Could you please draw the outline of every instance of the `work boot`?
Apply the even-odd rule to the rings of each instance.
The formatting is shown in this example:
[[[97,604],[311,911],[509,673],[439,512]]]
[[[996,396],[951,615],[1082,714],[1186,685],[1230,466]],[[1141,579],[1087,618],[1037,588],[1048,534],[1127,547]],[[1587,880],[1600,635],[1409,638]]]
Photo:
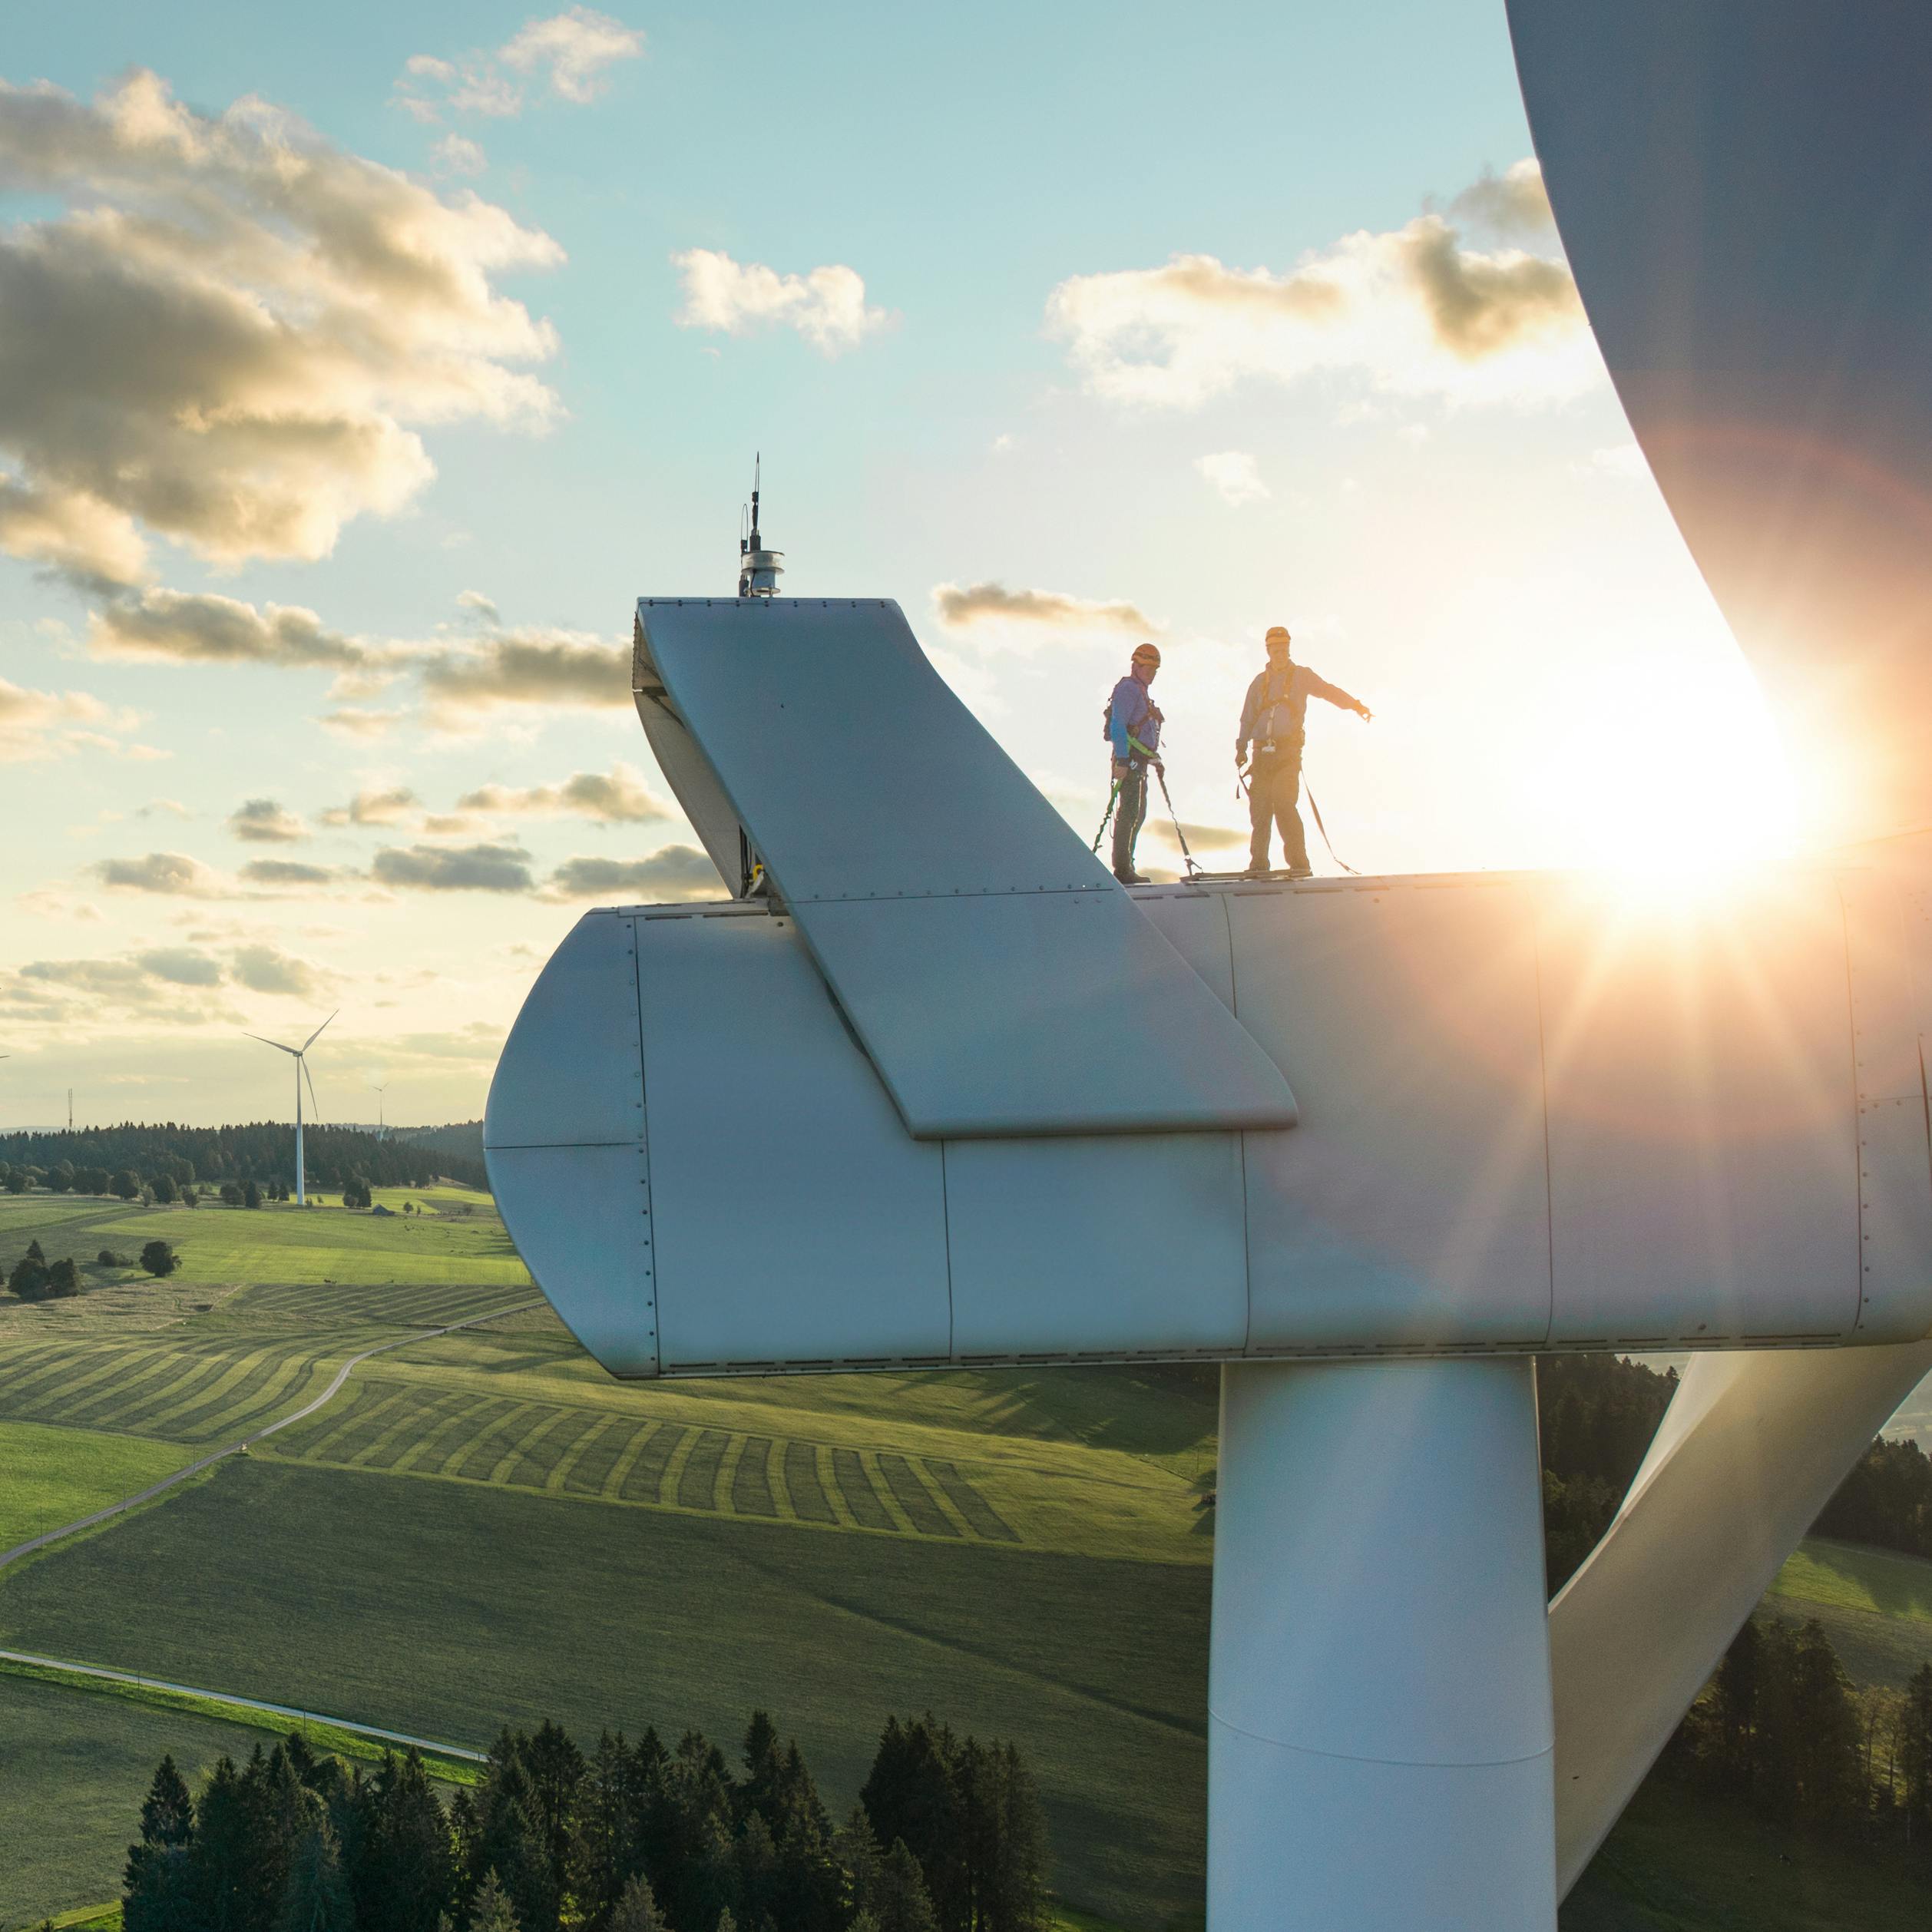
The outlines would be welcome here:
[[[1249,864],[1246,868],[1242,876],[1250,879],[1265,879],[1269,876],[1270,868],[1264,862],[1255,862]]]
[[[1312,876],[1312,866],[1305,863],[1297,865],[1291,865],[1286,869],[1284,876],[1291,882],[1305,879]]]
[[[1125,885],[1140,885],[1150,882],[1146,877],[1130,869],[1116,871],[1114,875],[1118,882]]]

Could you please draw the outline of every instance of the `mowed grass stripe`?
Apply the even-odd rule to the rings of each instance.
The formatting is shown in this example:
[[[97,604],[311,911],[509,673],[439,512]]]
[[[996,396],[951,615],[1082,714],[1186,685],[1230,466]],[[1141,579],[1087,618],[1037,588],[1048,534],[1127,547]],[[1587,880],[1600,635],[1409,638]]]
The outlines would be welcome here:
[[[737,1514],[775,1517],[779,1514],[771,1486],[769,1469],[772,1445],[770,1439],[756,1436],[746,1437],[731,1482],[730,1492],[733,1510]]]
[[[875,1490],[856,1451],[835,1447],[832,1452],[835,1482],[839,1493],[855,1520],[862,1527],[890,1530],[897,1526]]]
[[[619,1484],[617,1493],[623,1500],[656,1504],[661,1500],[663,1483],[673,1457],[693,1433],[679,1424],[667,1423],[657,1426],[638,1445],[627,1467],[620,1461],[621,1478],[614,1471],[613,1481]]]
[[[111,1378],[117,1370],[133,1361],[143,1363],[160,1358],[154,1351],[130,1348],[108,1351],[103,1357],[93,1357],[97,1365],[82,1375],[73,1375],[75,1362],[94,1356],[94,1351],[84,1348],[63,1348],[36,1353],[0,1391],[0,1402],[10,1410],[38,1408],[50,1388],[58,1388],[71,1398]]]
[[[925,1460],[925,1470],[935,1480],[971,1530],[988,1540],[1020,1542],[1018,1535],[951,1463],[928,1458]]]
[[[280,1349],[261,1348],[237,1355],[223,1372],[201,1387],[193,1397],[155,1407],[151,1404],[137,1416],[124,1417],[122,1427],[137,1430],[150,1422],[187,1437],[200,1435],[209,1424],[229,1414],[249,1412],[260,1394],[286,1381],[291,1361],[286,1352]]]
[[[825,1495],[818,1474],[816,1445],[802,1441],[788,1441],[783,1444],[782,1477],[792,1514],[801,1520],[826,1523],[836,1523],[837,1517]]]
[[[533,1445],[540,1444],[559,1422],[567,1418],[572,1411],[563,1408],[554,1406],[539,1410],[508,1442],[481,1479],[493,1484],[508,1485],[511,1471]]]
[[[61,1385],[67,1400],[61,1404],[62,1419],[75,1426],[90,1426],[94,1418],[127,1403],[157,1385],[165,1385],[181,1374],[186,1364],[206,1360],[200,1352],[168,1349],[118,1351],[110,1365]],[[44,1389],[26,1398],[31,1407],[44,1407],[47,1396]]]
[[[520,1401],[489,1426],[471,1435],[445,1459],[441,1473],[476,1480],[485,1480],[503,1451],[503,1446],[528,1425],[534,1417],[547,1411],[538,1404]]]
[[[147,1418],[183,1401],[192,1399],[197,1392],[223,1375],[233,1365],[235,1357],[225,1354],[207,1357],[177,1357],[178,1363],[197,1365],[173,1375],[146,1378],[140,1391],[98,1411],[101,1425],[133,1433]]]
[[[354,1428],[331,1446],[328,1459],[338,1462],[352,1462],[359,1467],[369,1467],[369,1454],[382,1443],[405,1434],[411,1428],[422,1430],[428,1413],[438,1408],[438,1392],[408,1381],[372,1384],[359,1409]]]
[[[144,1360],[130,1374],[96,1387],[87,1400],[65,1411],[65,1418],[79,1426],[104,1427],[125,1432],[127,1420],[147,1403],[164,1404],[174,1399],[177,1391],[221,1371],[236,1358],[226,1350],[212,1355],[202,1351],[165,1350]]]
[[[328,1408],[319,1412],[327,1426],[303,1446],[302,1454],[307,1460],[342,1464],[353,1460],[356,1449],[369,1445],[385,1430],[405,1392],[402,1388],[390,1384],[364,1393],[331,1421]]]
[[[717,1478],[729,1437],[724,1431],[705,1429],[693,1447],[676,1485],[678,1504],[682,1507],[716,1513]]]
[[[607,1412],[594,1414],[591,1427],[576,1438],[545,1475],[541,1486],[548,1491],[562,1492],[594,1445],[600,1445],[606,1437],[621,1430],[623,1418]]]
[[[878,1455],[878,1465],[893,1494],[915,1530],[925,1534],[954,1538],[960,1533],[957,1527],[941,1509],[905,1456],[882,1451]]]
[[[473,1441],[478,1428],[508,1413],[514,1405],[505,1398],[492,1398],[481,1403],[465,1402],[431,1432],[409,1446],[392,1467],[395,1473],[435,1473],[441,1469],[455,1443]]]
[[[468,1404],[468,1394],[445,1391],[434,1393],[414,1409],[398,1414],[388,1428],[356,1456],[356,1467],[376,1471],[389,1471],[414,1440],[421,1440],[442,1424],[460,1404]],[[416,1392],[420,1398],[424,1393],[420,1388]]]
[[[614,1413],[609,1417],[607,1426],[582,1447],[577,1460],[564,1475],[563,1486],[571,1494],[602,1496],[621,1456],[636,1443],[643,1432],[634,1417]]]
[[[145,1404],[137,1414],[121,1415],[117,1425],[125,1431],[197,1441],[244,1426],[273,1411],[304,1384],[317,1363],[329,1358],[314,1350],[295,1357],[276,1349],[253,1351],[240,1358],[229,1371],[194,1390],[180,1390],[172,1401]]]
[[[557,1411],[557,1421],[549,1429],[524,1439],[516,1457],[499,1479],[511,1486],[541,1490],[551,1487],[550,1478],[577,1443],[594,1429],[600,1419],[593,1410],[564,1408]]]

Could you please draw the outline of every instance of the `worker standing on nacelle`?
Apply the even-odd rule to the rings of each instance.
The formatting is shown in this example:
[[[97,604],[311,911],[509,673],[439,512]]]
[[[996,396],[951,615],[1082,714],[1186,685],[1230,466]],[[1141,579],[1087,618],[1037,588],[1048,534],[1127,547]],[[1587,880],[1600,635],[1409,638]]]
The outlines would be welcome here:
[[[1123,885],[1148,882],[1134,868],[1134,845],[1146,809],[1147,769],[1163,770],[1157,753],[1163,714],[1151,699],[1150,686],[1160,665],[1160,653],[1151,643],[1142,643],[1133,653],[1130,673],[1117,683],[1106,711],[1106,732],[1113,750],[1112,772],[1116,810],[1113,848],[1113,873]]]
[[[1267,667],[1252,681],[1244,703],[1234,754],[1238,772],[1246,763],[1250,746],[1254,755],[1248,779],[1252,831],[1249,874],[1259,876],[1268,872],[1272,825],[1279,825],[1289,878],[1306,878],[1311,872],[1303,827],[1298,809],[1308,699],[1315,696],[1368,720],[1373,714],[1360,700],[1291,659],[1292,634],[1278,624],[1266,632]]]

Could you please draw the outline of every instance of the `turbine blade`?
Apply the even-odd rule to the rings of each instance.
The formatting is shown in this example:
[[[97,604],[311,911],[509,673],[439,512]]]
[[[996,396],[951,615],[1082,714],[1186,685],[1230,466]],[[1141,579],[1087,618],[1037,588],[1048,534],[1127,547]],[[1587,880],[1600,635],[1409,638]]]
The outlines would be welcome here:
[[[316,1029],[314,1032],[304,1044],[301,1051],[305,1054],[315,1040],[339,1014],[340,1010],[337,1009]]]
[[[257,1040],[263,1044],[268,1044],[279,1050],[299,1057],[300,1050],[267,1039],[263,1036],[245,1034],[245,1037]]]
[[[307,1082],[313,1117],[316,1124],[321,1124],[319,1105],[305,1058],[298,1055],[298,1063],[303,1079]]]

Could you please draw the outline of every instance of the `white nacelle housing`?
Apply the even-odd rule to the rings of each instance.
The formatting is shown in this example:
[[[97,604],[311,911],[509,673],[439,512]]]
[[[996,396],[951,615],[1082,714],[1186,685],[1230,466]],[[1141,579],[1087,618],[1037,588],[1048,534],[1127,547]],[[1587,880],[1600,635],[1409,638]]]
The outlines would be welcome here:
[[[1932,1328],[1932,1145],[1920,1047],[1926,911],[1910,890],[1874,876],[1819,871],[1711,908],[1637,914],[1616,895],[1563,880],[1497,875],[1139,888],[1132,901],[1292,1087],[1299,1124],[1280,1129],[915,1137],[788,914],[753,904],[599,911],[586,915],[537,983],[507,1044],[488,1107],[487,1159],[507,1223],[541,1285],[593,1354],[625,1377],[1046,1360],[1199,1358],[1902,1341]],[[1149,1064],[1165,1051],[1158,1009],[1146,1016]]]

